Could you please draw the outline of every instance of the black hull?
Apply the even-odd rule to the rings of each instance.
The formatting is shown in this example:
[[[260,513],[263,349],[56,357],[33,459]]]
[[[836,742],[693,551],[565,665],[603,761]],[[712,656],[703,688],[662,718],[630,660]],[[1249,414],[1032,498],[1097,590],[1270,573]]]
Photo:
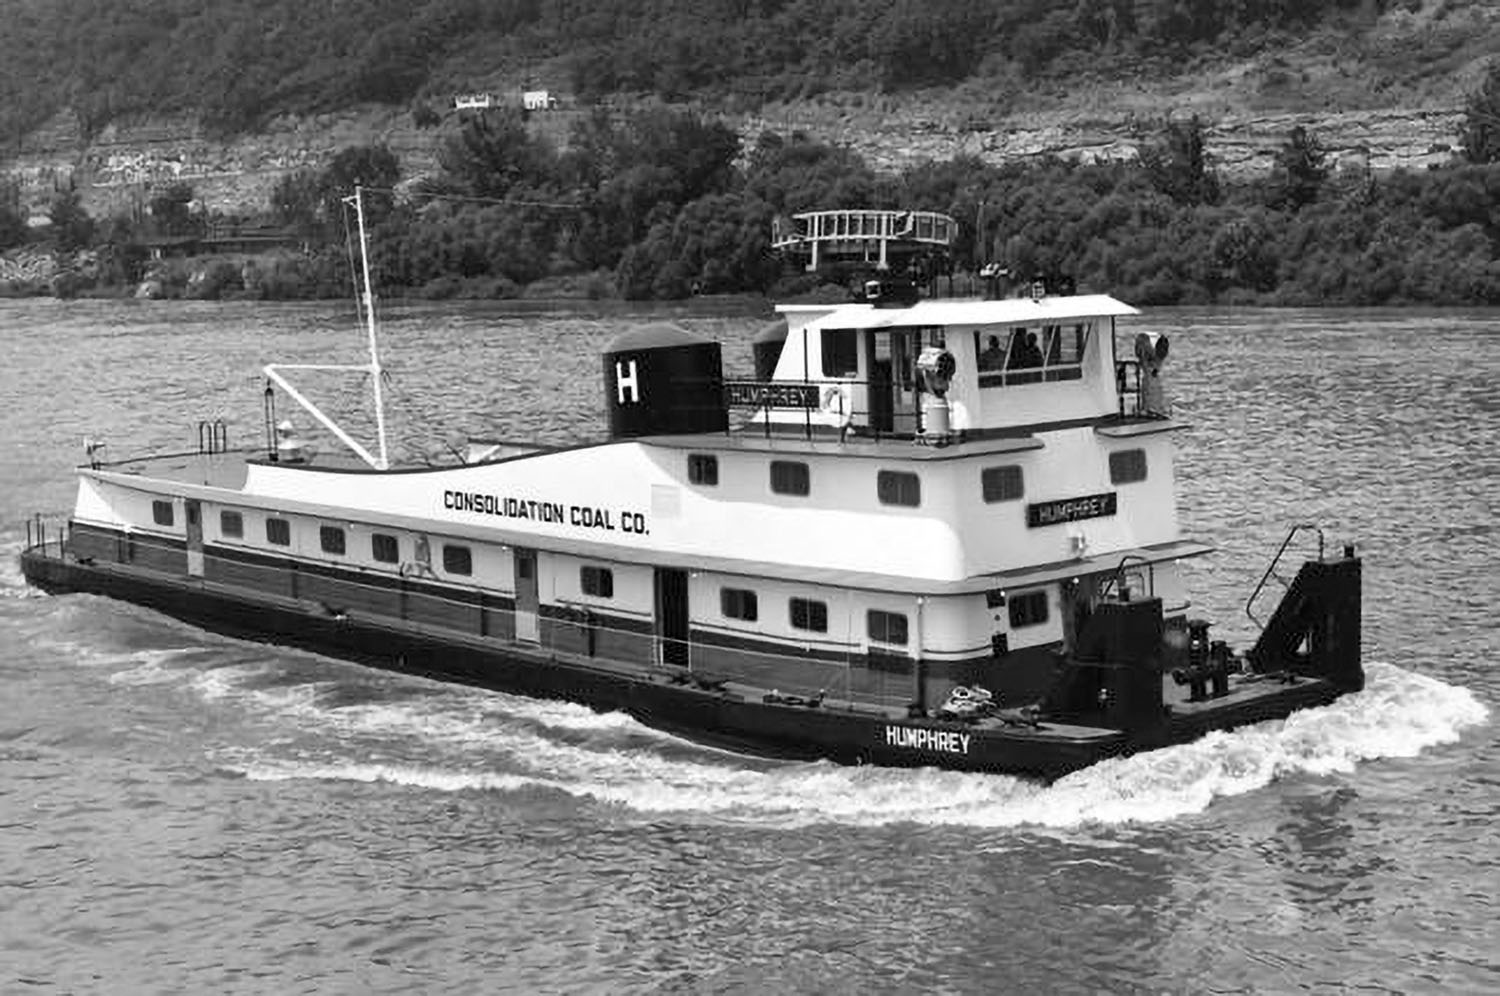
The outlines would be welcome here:
[[[1286,684],[1267,684],[1261,691],[1186,713],[1175,711],[1146,735],[1049,723],[982,728],[958,721],[900,718],[814,706],[764,701],[720,688],[703,688],[659,671],[607,667],[568,655],[366,616],[335,616],[307,603],[252,594],[183,577],[66,560],[31,549],[21,555],[22,571],[30,584],[51,593],[94,593],[145,606],[221,634],[322,652],[379,668],[536,697],[563,699],[605,711],[623,711],[647,725],[703,743],[764,756],[898,767],[931,767],[1055,778],[1109,757],[1190,741],[1208,732],[1281,717],[1337,698],[1341,690],[1328,680],[1309,678]]]

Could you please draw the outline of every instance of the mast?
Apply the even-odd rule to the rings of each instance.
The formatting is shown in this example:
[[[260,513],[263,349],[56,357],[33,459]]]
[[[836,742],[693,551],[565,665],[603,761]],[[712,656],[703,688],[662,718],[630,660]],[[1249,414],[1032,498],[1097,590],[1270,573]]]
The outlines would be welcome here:
[[[362,304],[366,320],[370,363],[359,365],[325,364],[266,364],[263,369],[267,377],[278,385],[295,401],[375,470],[389,470],[381,377],[382,373],[377,346],[377,331],[361,185],[356,187],[354,196],[344,199],[344,204],[352,203],[355,208],[359,230],[363,285]],[[372,380],[378,442],[378,454],[372,454],[300,391],[282,374],[283,370],[345,371],[367,373]]]
[[[364,307],[367,323],[370,364],[369,368],[372,379],[374,404],[377,425],[378,457],[377,470],[388,470],[387,443],[381,379],[382,370],[379,361],[377,345],[377,333],[366,229],[362,198],[362,186],[356,185],[353,200],[356,212],[360,241],[363,281]]]

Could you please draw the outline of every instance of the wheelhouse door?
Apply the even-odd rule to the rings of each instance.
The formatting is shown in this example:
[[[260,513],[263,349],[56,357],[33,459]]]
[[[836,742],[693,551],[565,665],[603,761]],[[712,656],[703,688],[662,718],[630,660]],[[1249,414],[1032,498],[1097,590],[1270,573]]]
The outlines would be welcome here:
[[[655,572],[655,625],[660,662],[665,665],[688,667],[690,662],[689,647],[689,620],[688,575],[682,570],[657,568]]]
[[[515,548],[513,552],[515,589],[516,595],[515,618],[516,637],[517,641],[539,642],[538,612],[539,608],[539,590],[537,572],[537,555],[534,549]]]
[[[187,569],[189,575],[193,577],[202,577],[204,572],[204,558],[202,513],[200,501],[193,499],[184,499]]]
[[[917,386],[915,378],[915,363],[920,347],[920,332],[914,328],[872,332],[867,339],[871,424],[878,431],[909,433],[917,430]]]

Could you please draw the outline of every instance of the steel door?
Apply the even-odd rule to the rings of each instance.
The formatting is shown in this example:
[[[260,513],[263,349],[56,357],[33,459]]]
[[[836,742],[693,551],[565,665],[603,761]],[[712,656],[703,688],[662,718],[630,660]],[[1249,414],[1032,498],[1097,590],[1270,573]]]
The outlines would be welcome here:
[[[537,558],[535,549],[515,548],[513,553],[516,600],[515,617],[516,640],[528,642],[539,642],[538,612],[539,608],[539,590],[537,574]]]
[[[189,575],[193,577],[202,577],[204,572],[204,557],[201,501],[187,498],[184,502],[185,510],[187,569]]]

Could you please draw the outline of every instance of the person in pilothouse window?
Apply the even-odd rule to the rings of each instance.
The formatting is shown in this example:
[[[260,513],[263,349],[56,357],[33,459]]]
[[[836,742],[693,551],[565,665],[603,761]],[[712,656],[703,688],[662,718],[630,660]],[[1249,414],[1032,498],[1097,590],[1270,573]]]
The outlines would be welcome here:
[[[979,356],[979,369],[987,371],[1002,369],[1005,355],[997,335],[989,335],[986,349]]]

